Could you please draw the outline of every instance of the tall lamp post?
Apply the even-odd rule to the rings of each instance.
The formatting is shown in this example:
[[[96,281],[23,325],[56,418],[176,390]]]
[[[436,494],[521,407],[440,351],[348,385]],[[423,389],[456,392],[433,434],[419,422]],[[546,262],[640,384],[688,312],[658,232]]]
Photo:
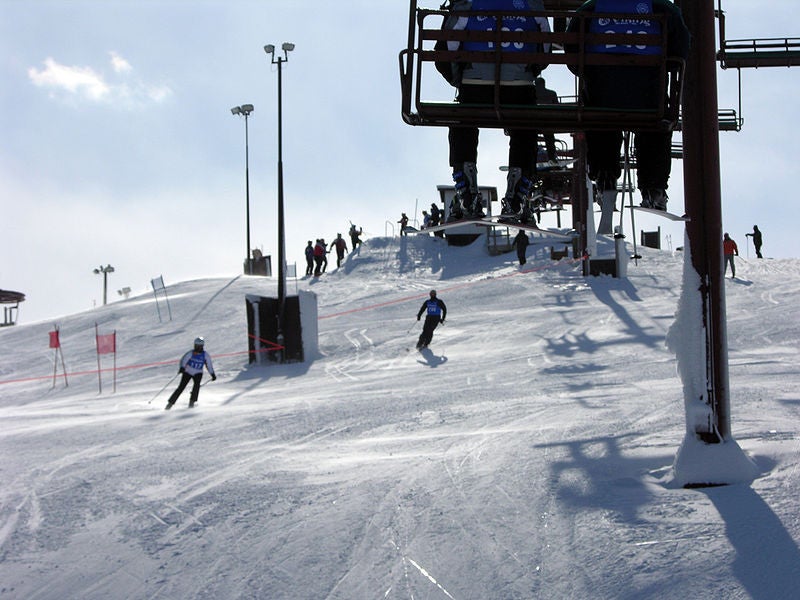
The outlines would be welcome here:
[[[114,267],[109,264],[104,267],[102,265],[98,268],[96,268],[92,271],[96,274],[103,274],[103,305],[107,305],[107,275],[115,271]]]
[[[284,42],[281,47],[283,51],[283,57],[275,55],[275,46],[270,44],[264,46],[264,50],[271,58],[271,64],[276,64],[278,73],[278,312],[278,343],[283,345],[283,328],[285,300],[286,293],[285,288],[285,246],[284,223],[283,178],[282,149],[282,83],[281,70],[282,64],[288,60],[288,52],[294,50],[294,43]]]
[[[249,187],[249,146],[248,123],[248,117],[254,110],[253,104],[245,104],[231,108],[231,114],[244,116],[245,122],[245,134],[246,142],[245,146],[246,152],[246,252],[245,256],[248,267],[247,271],[249,275],[253,275],[253,265],[250,254],[251,250],[250,235],[250,210]]]

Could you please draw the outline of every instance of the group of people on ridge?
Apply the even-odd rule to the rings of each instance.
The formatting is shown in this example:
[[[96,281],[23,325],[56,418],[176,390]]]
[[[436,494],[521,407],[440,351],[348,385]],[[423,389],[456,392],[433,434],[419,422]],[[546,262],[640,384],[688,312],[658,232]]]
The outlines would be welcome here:
[[[421,227],[422,229],[426,229],[436,227],[441,224],[442,215],[442,211],[435,203],[431,203],[430,207],[430,211],[424,210],[422,211],[423,221]],[[409,220],[406,213],[401,213],[401,219],[397,221],[400,225],[400,235],[403,236],[407,234]],[[437,231],[435,235],[440,234]]]
[[[327,271],[327,254],[335,248],[337,259],[336,267],[339,268],[348,249],[346,242],[342,237],[341,233],[337,233],[336,239],[328,246],[323,238],[318,238],[314,244],[310,239],[305,249],[306,267],[305,275],[318,277]],[[351,223],[350,233],[352,251],[355,250],[361,243],[360,237],[362,230]]]
[[[584,66],[582,101],[587,106],[623,109],[656,108],[663,100],[660,67],[605,65]],[[456,194],[448,217],[453,220],[483,216],[483,204],[477,181],[478,128],[469,126],[451,126],[448,133],[449,157]],[[577,12],[636,13],[643,16],[635,22],[636,33],[661,34],[661,20],[647,18],[647,14],[664,15],[667,32],[667,55],[685,59],[688,55],[690,36],[679,9],[668,0],[587,0]],[[623,138],[622,130],[610,131],[586,131],[587,157],[590,177],[599,193],[602,215],[597,233],[610,234],[617,197],[617,181],[621,175],[620,154]],[[668,181],[671,169],[671,131],[635,131],[637,180],[644,207],[666,211]],[[485,16],[459,14],[468,11],[501,10],[505,13],[503,27],[515,31],[550,32],[550,24],[545,16],[512,15],[519,12],[544,10],[543,0],[453,0],[443,25],[444,29],[484,31],[488,28]],[[529,129],[509,129],[509,142],[507,186],[502,202],[502,213],[523,216],[521,212],[536,183],[537,132]],[[553,98],[545,93],[544,81],[536,83],[547,64],[521,64],[516,61],[500,64],[499,100],[501,104],[526,105],[553,103]],[[457,91],[458,103],[490,104],[494,102],[495,63],[437,63],[436,68]],[[631,27],[630,19],[619,22],[613,19],[575,19],[570,20],[565,31],[576,32],[582,27],[589,33],[627,33]],[[586,52],[605,54],[652,54],[661,50],[655,46],[587,45]],[[463,42],[449,40],[447,50],[492,51],[492,42],[476,40]],[[550,52],[549,44],[515,43],[503,47],[503,52]],[[565,52],[578,52],[578,46],[566,45]],[[568,65],[573,72],[578,71],[574,65]]]
[[[731,272],[731,276],[735,278],[735,269],[734,256],[739,256],[738,246],[728,233],[724,233],[723,240],[723,257],[724,267],[723,276],[727,274],[728,266],[730,266]],[[752,237],[757,258],[762,259],[763,257],[761,251],[763,240],[762,234],[757,225],[754,225],[752,233],[745,234],[746,237]]]

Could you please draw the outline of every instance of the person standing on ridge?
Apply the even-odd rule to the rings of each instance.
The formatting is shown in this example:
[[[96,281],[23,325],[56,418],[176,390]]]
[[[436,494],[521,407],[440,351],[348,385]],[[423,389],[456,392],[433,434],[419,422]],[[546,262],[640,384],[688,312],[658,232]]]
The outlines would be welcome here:
[[[305,249],[305,254],[307,266],[306,269],[306,276],[312,275],[314,267],[314,249],[312,241],[309,240]]]
[[[427,347],[432,340],[433,332],[438,325],[445,322],[447,310],[445,303],[438,298],[435,290],[431,290],[429,296],[431,297],[423,303],[417,315],[417,319],[419,322],[423,313],[426,313],[426,318],[423,326],[423,330],[419,337],[416,347],[418,349]]]
[[[738,256],[738,248],[736,242],[732,239],[730,237],[728,233],[724,233],[723,245],[724,263],[724,270],[723,277],[727,272],[728,263],[730,265],[732,273],[732,278],[735,278],[735,273],[734,256]]]
[[[337,257],[337,268],[341,267],[341,263],[344,258],[344,255],[347,250],[347,246],[345,240],[341,237],[341,233],[337,233],[337,238],[331,243],[330,247],[335,248]]]
[[[353,252],[355,251],[362,242],[360,239],[360,235],[362,234],[362,228],[357,228],[355,224],[351,223],[349,231],[349,235],[351,239],[351,248]]]
[[[398,222],[400,225],[400,235],[403,236],[407,235],[406,229],[408,225],[409,220],[406,214],[407,213],[402,213],[401,218]]]
[[[320,241],[323,250],[322,257],[322,267],[321,269],[322,273],[326,273],[328,261],[327,256],[329,252],[327,245],[323,237]]]
[[[449,158],[456,194],[450,206],[448,220],[484,217],[483,202],[477,182],[477,160],[479,128],[470,126],[450,126],[449,131]],[[551,31],[548,18],[540,16],[516,16],[512,13],[544,10],[543,0],[455,0],[443,24],[443,29],[480,32],[494,26],[494,19],[478,15],[464,16],[463,11],[503,11],[509,13],[503,17],[502,27],[511,31],[536,33]],[[509,133],[508,176],[503,212],[519,212],[533,186],[535,170],[537,132],[529,129],[510,129]],[[493,104],[495,95],[495,63],[456,63],[438,62],[435,67],[457,91],[457,102],[469,104]],[[500,64],[499,98],[501,104],[522,105],[536,105],[536,95],[534,80],[547,65],[511,63]],[[490,41],[446,41],[448,51],[492,52],[494,47]],[[520,42],[502,46],[502,52],[510,55],[516,52],[550,52],[549,44],[526,43]]]
[[[440,223],[441,214],[440,210],[436,204],[432,202],[431,206],[430,217],[430,227],[437,227]]]
[[[753,233],[746,234],[746,237],[752,237],[757,258],[762,259],[763,257],[761,253],[762,241],[762,234],[759,229],[757,225],[753,225]]]
[[[217,379],[214,370],[211,357],[204,349],[204,340],[201,336],[194,340],[194,345],[193,349],[185,353],[180,361],[179,373],[182,375],[181,380],[178,386],[169,399],[165,409],[168,410],[173,406],[191,379],[193,381],[193,385],[190,396],[189,408],[192,408],[197,402],[199,393],[200,383],[203,376],[203,369],[206,368],[211,376],[213,382]]]
[[[315,267],[313,275],[316,277],[319,277],[323,271],[323,262],[326,257],[326,249],[324,243],[322,239],[317,239],[313,251]]]
[[[528,234],[521,228],[515,237],[511,245],[516,248],[517,257],[520,265],[526,264],[526,253],[529,242]]]

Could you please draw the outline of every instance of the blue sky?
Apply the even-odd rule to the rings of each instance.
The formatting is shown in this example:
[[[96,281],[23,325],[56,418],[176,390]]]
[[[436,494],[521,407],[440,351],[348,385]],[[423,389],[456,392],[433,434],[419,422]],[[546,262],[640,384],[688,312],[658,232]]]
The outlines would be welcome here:
[[[436,185],[450,183],[445,130],[407,127],[401,120],[397,54],[405,44],[408,7],[406,0],[306,1],[78,1],[0,0],[0,204],[0,288],[21,291],[29,297],[19,313],[23,322],[55,317],[101,303],[102,281],[91,269],[111,263],[117,271],[109,277],[110,300],[126,285],[136,293],[147,289],[151,278],[163,274],[167,284],[187,278],[240,273],[245,247],[244,122],[230,113],[230,107],[251,102],[256,108],[250,119],[251,244],[276,258],[277,74],[262,46],[290,41],[297,45],[283,69],[284,167],[288,261],[301,261],[306,240],[345,234],[351,219],[371,237],[391,233],[401,212],[419,212],[437,198]],[[800,242],[791,219],[797,158],[795,102],[800,86],[798,69],[772,69],[743,71],[743,132],[721,134],[724,224],[746,255],[745,234],[757,223],[764,232],[766,257],[800,257]],[[757,2],[726,2],[728,38],[787,37],[793,2],[771,2],[769,16]],[[479,164],[480,184],[503,186],[506,141],[499,132],[482,132]],[[736,71],[719,72],[721,108],[738,107]],[[544,72],[550,86],[565,95],[572,92],[564,67],[553,66]],[[681,229],[662,220],[651,223],[638,218],[637,228],[662,228],[676,246],[683,244]],[[670,192],[672,210],[682,208],[681,164],[674,164]]]

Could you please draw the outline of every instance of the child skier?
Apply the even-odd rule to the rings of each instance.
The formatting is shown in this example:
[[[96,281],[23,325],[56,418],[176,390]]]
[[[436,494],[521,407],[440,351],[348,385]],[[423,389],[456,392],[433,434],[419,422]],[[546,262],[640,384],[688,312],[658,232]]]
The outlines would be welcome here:
[[[204,366],[209,372],[213,381],[217,380],[210,355],[204,351],[204,340],[201,336],[194,340],[194,348],[183,355],[180,361],[180,365],[179,372],[182,376],[180,383],[169,399],[165,409],[168,410],[172,407],[187,385],[189,380],[193,380],[193,385],[190,397],[189,408],[193,407],[197,402]]]

